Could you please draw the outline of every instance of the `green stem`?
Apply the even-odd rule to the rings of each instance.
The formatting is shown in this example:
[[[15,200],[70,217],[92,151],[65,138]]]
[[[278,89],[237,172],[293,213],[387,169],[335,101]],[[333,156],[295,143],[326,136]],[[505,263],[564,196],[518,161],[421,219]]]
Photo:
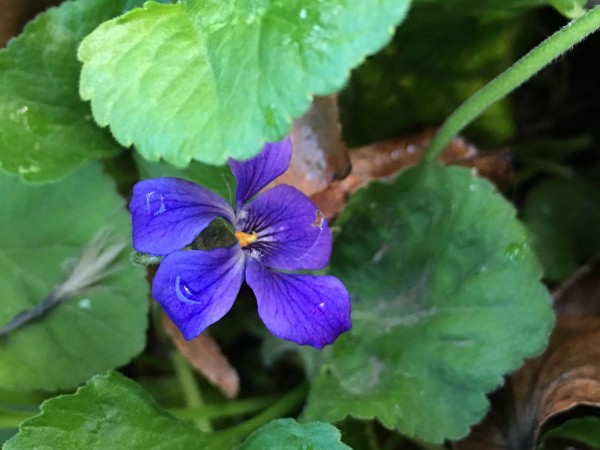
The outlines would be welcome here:
[[[365,433],[367,437],[369,445],[370,450],[381,450],[378,439],[376,435],[374,427],[372,421],[368,421],[364,423]]]
[[[281,417],[300,404],[305,399],[308,389],[308,384],[304,382],[289,392],[269,408],[261,413],[242,423],[224,430],[216,432],[215,434],[222,433],[229,438],[234,437],[239,440],[241,440],[262,426],[273,420]]]
[[[185,400],[187,406],[194,409],[203,407],[204,403],[199,389],[195,379],[194,374],[186,359],[178,352],[174,351],[172,354],[172,359],[176,374],[184,394]],[[213,431],[210,421],[206,418],[197,418],[194,422],[200,430],[207,432]]]
[[[262,410],[275,402],[277,397],[259,397],[212,405],[206,404],[204,406],[196,408],[178,408],[169,410],[174,414],[183,419],[211,418],[211,419],[242,415],[253,413]]]
[[[597,6],[585,14],[571,22],[548,38],[524,56],[509,68],[482,88],[457,108],[445,121],[424,153],[422,162],[430,162],[437,158],[456,135],[489,107],[507,95],[522,84],[555,59],[579,42],[600,28],[600,6]]]

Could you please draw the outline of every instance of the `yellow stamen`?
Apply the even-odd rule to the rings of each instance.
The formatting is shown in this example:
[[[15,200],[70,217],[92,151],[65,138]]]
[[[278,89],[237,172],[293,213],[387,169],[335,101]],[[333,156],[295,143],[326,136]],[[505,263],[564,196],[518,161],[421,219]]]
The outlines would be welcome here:
[[[248,234],[243,232],[237,231],[236,230],[235,235],[239,242],[242,248],[247,246],[251,244],[256,241],[258,237],[256,232],[252,232],[252,234]]]

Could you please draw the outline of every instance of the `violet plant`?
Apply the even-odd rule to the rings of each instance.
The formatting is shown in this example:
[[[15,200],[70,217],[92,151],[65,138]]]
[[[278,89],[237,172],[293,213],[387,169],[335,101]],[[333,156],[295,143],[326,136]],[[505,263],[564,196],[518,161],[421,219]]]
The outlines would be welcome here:
[[[323,269],[328,264],[331,251],[332,237],[326,219],[306,195],[291,186],[280,185],[252,198],[287,169],[292,155],[292,140],[287,138],[280,142],[267,144],[258,156],[242,162],[230,160],[229,164],[237,181],[234,210],[226,201],[204,188],[186,180],[174,178],[148,179],[135,184],[130,205],[133,224],[133,247],[140,252],[164,257],[153,281],[152,294],[187,339],[192,339],[226,314],[232,306],[245,279],[256,295],[259,315],[272,334],[280,338],[319,348],[332,343],[339,335],[351,327],[349,294],[341,282],[333,276],[286,273],[290,271]],[[201,250],[195,248],[194,241],[217,218],[226,219],[233,228],[236,242],[226,247]],[[191,244],[191,251],[181,250]]]
[[[271,448],[358,449],[463,449],[481,437],[471,428],[500,416],[487,397],[527,360],[543,353],[556,319],[548,287],[564,281],[583,261],[600,251],[596,144],[598,35],[600,7],[584,0],[57,0],[22,29],[15,19],[33,14],[33,2],[10,2],[0,17],[0,41],[9,28],[14,36],[0,52],[0,189],[4,195],[0,212],[0,440],[6,449],[146,448],[263,450]],[[538,393],[527,398],[526,407],[498,425],[499,446],[525,441],[543,450],[552,437],[565,438],[570,422],[531,423],[541,404]],[[517,177],[498,180],[499,159],[479,159],[476,148],[514,148]],[[513,91],[558,58],[566,69]],[[548,374],[548,384],[567,381],[576,370]],[[293,153],[291,184],[270,185],[288,169]],[[593,426],[574,437],[591,446]],[[440,126],[432,139],[410,132]],[[130,238],[136,264],[121,249]],[[576,420],[597,425],[597,417],[590,415]],[[512,187],[507,197],[500,193],[503,180]],[[569,50],[587,37],[593,44]],[[463,131],[474,145],[455,139]],[[439,163],[458,159],[458,167]],[[310,101],[327,94],[329,102]]]

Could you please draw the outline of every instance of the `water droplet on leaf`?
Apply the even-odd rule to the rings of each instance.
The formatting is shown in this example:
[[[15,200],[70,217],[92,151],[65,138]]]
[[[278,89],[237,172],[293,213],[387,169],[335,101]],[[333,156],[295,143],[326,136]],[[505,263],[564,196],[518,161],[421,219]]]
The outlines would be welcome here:
[[[527,248],[527,244],[525,243],[514,242],[510,244],[505,248],[505,255],[508,260],[512,261],[516,261],[521,260],[524,258]]]
[[[89,298],[87,298],[80,300],[78,303],[78,307],[81,309],[91,309],[91,302]]]

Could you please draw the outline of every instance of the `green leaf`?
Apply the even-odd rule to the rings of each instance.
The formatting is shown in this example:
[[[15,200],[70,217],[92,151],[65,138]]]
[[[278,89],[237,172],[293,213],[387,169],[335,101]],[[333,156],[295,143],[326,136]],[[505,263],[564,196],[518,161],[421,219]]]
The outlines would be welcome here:
[[[511,0],[507,1],[489,0],[416,0],[409,15],[388,46],[368,60],[353,73],[349,83],[340,97],[343,127],[348,140],[354,145],[364,145],[377,140],[396,137],[428,127],[437,127],[464,101],[514,62],[521,53],[527,24],[527,13],[532,7],[545,4],[544,0]],[[472,124],[467,131],[468,136],[490,145],[503,144],[515,132],[509,101],[503,101],[496,104]]]
[[[348,416],[367,419],[376,417],[385,425],[409,436],[432,442],[464,436],[471,425],[480,420],[489,406],[485,394],[501,383],[502,375],[517,368],[523,360],[543,351],[553,320],[550,297],[539,281],[541,270],[527,244],[525,230],[515,218],[515,210],[489,183],[465,169],[433,164],[406,170],[391,184],[377,182],[354,194],[339,223],[341,230],[335,241],[330,270],[346,284],[353,301],[353,327],[323,354],[324,361],[312,385],[306,411],[306,419],[334,422]]]
[[[565,439],[569,441],[573,444],[579,444],[577,447],[584,445],[591,449],[596,449],[600,448],[600,418],[595,416],[586,417],[568,420],[559,426],[545,433],[542,438],[540,449],[566,448],[563,446],[551,446],[552,441],[559,440],[564,444]],[[576,448],[573,445],[568,448]]]
[[[40,303],[64,278],[69,265],[100,230],[107,227],[117,241],[130,242],[130,219],[123,201],[115,191],[113,181],[103,173],[97,164],[73,172],[57,183],[32,187],[14,176],[0,175],[0,189],[3,193],[0,222],[6,225],[0,235],[0,296],[2,303],[0,310],[0,325],[6,324],[18,314]],[[0,387],[8,389],[41,389],[52,390],[74,387],[99,372],[125,364],[144,347],[145,339],[148,286],[143,269],[132,266],[126,250],[118,258],[111,273],[98,288],[83,293],[59,305],[44,316],[10,333],[0,341]]]
[[[588,181],[580,178],[576,180],[551,179],[538,184],[528,194],[524,207],[523,219],[531,236],[531,244],[541,261],[547,279],[554,282],[560,282],[575,271],[583,262],[600,251],[600,236],[597,232],[600,228],[600,183]]]
[[[80,0],[64,2],[60,7],[51,9],[41,14],[26,27],[22,35],[11,41],[6,49],[0,50],[0,161],[1,167],[28,180],[42,181],[55,180],[63,176],[71,170],[89,160],[115,155],[121,148],[107,131],[99,129],[92,119],[89,106],[78,97],[78,85],[81,66],[76,57],[77,47],[82,39],[101,23],[123,12],[126,0]]]
[[[111,372],[106,375],[98,375],[94,377],[74,394],[57,397],[44,402],[41,407],[41,413],[23,423],[17,436],[6,443],[4,450],[43,449],[64,450],[81,449],[126,449],[130,450],[163,449],[206,449],[211,441],[209,437],[199,431],[192,425],[181,422],[160,408],[153,399],[134,382],[115,372]]]
[[[231,203],[234,201],[233,196],[236,186],[236,181],[228,165],[218,166],[212,166],[197,162],[192,162],[186,169],[178,169],[168,163],[162,162],[148,162],[136,153],[135,158],[142,179],[165,177],[175,177],[185,179],[196,183],[216,193]]]
[[[253,433],[238,450],[262,450],[267,449],[290,450],[302,450],[306,449],[315,450],[349,450],[351,448],[341,442],[341,434],[333,425],[322,423],[308,423],[300,424],[292,419],[279,419],[271,422]]]
[[[390,39],[392,29],[405,15],[409,0],[333,0],[325,2],[318,0],[234,0],[226,2],[218,0],[188,0],[174,5],[159,5],[153,2],[102,25],[83,41],[78,55],[83,63],[80,92],[83,98],[91,100],[94,118],[102,126],[109,125],[118,141],[127,146],[133,143],[145,158],[153,161],[162,158],[177,166],[184,166],[194,159],[211,164],[223,164],[229,156],[242,160],[257,154],[263,142],[279,140],[288,132],[292,118],[300,115],[308,109],[311,95],[332,93],[340,89],[346,80],[350,69],[359,64],[365,56],[378,50]]]

